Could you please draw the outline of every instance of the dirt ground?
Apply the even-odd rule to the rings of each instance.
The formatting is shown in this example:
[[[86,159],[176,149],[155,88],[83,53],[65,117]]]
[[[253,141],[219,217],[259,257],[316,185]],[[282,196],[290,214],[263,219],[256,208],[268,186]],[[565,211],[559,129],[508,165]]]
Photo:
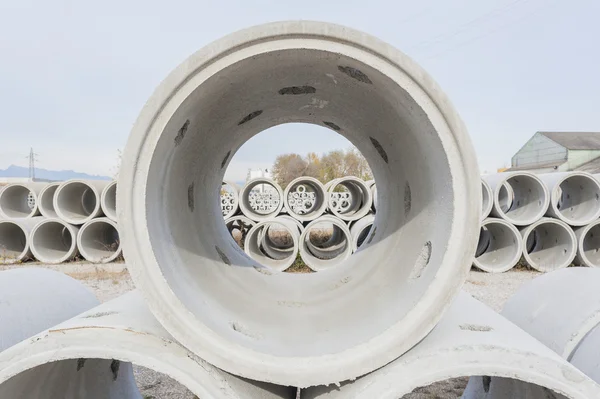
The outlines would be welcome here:
[[[134,289],[134,285],[128,273],[124,263],[115,263],[104,265],[94,265],[86,263],[73,263],[58,265],[42,265],[34,263],[29,263],[19,266],[0,266],[0,271],[18,267],[43,267],[63,272],[79,280],[93,291],[100,301],[105,302]],[[505,302],[523,283],[535,277],[540,273],[521,268],[504,273],[495,275],[472,270],[463,289],[495,310],[499,312]],[[134,371],[136,381],[144,399],[192,399],[197,398],[184,387],[175,381],[163,375],[144,368],[135,366]],[[467,382],[466,378],[438,382],[426,387],[417,388],[411,394],[405,395],[403,399],[459,399]]]

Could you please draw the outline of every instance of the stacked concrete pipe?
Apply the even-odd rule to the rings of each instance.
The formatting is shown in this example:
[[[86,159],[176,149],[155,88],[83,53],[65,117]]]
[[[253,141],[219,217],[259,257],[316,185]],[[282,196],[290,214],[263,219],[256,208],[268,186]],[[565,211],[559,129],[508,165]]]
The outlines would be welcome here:
[[[577,254],[575,260],[578,265],[600,268],[600,219],[599,219],[587,225],[573,230],[577,239]]]
[[[577,239],[572,229],[564,222],[558,219],[547,218],[543,218],[528,226],[520,230],[523,242],[523,256],[528,265],[534,269],[541,272],[547,272],[567,267],[571,264],[577,253]]]
[[[239,206],[242,213],[248,218],[257,222],[261,221],[265,221],[277,216],[283,207],[283,192],[280,186],[274,181],[268,178],[257,178],[247,182],[240,191],[239,196]],[[269,204],[269,209],[261,210],[257,210],[253,209],[250,203],[250,196],[253,189],[260,185],[270,187],[278,199],[277,204]]]
[[[306,226],[300,238],[299,248],[301,256],[307,266],[314,271],[321,271],[340,266],[345,261],[349,258],[353,251],[353,242],[352,235],[346,224],[341,220],[330,215],[326,215],[314,220]],[[314,233],[322,235],[324,234],[329,236],[327,241],[319,245],[312,242],[311,235]]]
[[[54,197],[54,209],[60,218],[70,224],[75,225],[82,225],[91,220],[104,214],[101,205],[101,198],[103,190],[111,183],[107,181],[83,180],[74,179],[63,182],[56,191]]]
[[[482,222],[480,236],[473,265],[482,270],[491,273],[500,273],[505,272],[513,268],[519,260],[523,251],[523,245],[520,233],[516,227],[502,219],[488,218]]]
[[[481,211],[481,189],[475,155],[464,126],[442,91],[420,67],[394,48],[358,31],[330,24],[303,21],[270,24],[235,33],[194,54],[168,76],[146,104],[133,129],[123,155],[117,195],[117,210],[128,267],[138,288],[142,290],[152,312],[171,334],[190,350],[216,367],[244,377],[282,384],[304,386],[337,382],[363,375],[390,362],[422,340],[432,330],[466,278],[475,251]],[[215,198],[228,163],[243,143],[259,132],[282,123],[299,121],[327,127],[351,140],[367,159],[376,179],[381,201],[369,245],[335,268],[319,273],[300,275],[285,273],[264,274],[230,239]],[[315,100],[327,103],[326,108],[311,107]]]
[[[113,261],[121,255],[121,245],[119,236],[117,223],[107,217],[93,219],[82,226],[79,230],[77,236],[77,247],[81,255],[90,262],[95,263],[108,263]]]
[[[32,255],[30,246],[31,242],[30,233],[35,226],[44,218],[41,217],[33,217],[35,218],[4,220],[0,220],[0,264],[10,264],[23,262],[31,259]]]
[[[244,251],[253,259],[274,271],[283,271],[290,267],[294,262],[298,253],[300,230],[295,222],[283,217],[279,217],[271,220],[260,222],[253,226],[245,237]],[[269,233],[272,233],[285,236],[286,240],[292,242],[281,243]]]
[[[224,191],[228,194],[224,195],[220,195],[221,207],[222,213],[224,219],[229,219],[235,216],[239,208],[239,195],[240,189],[235,183],[228,181],[223,181],[221,187],[221,192]]]
[[[368,215],[354,222],[350,226],[350,232],[352,241],[352,245],[353,251],[357,251],[367,239],[368,236],[375,221],[375,214],[368,214]]]
[[[114,222],[117,222],[116,215],[116,197],[117,183],[116,181],[112,181],[103,188],[101,193],[100,202],[102,213],[108,218]]]
[[[564,172],[560,173],[543,174],[538,177],[545,183],[550,195],[550,202],[546,215],[555,218],[559,219],[572,226],[583,226],[597,220],[600,216],[600,183],[590,174],[583,172]]]
[[[31,218],[40,215],[38,204],[38,196],[40,192],[48,183],[34,183],[16,183],[7,185],[0,193],[0,217],[5,218],[15,219],[22,218]]]
[[[59,217],[55,210],[54,205],[54,198],[56,191],[60,185],[60,181],[55,183],[50,183],[40,190],[39,194],[37,198],[37,204],[41,215],[47,218],[57,218]]]
[[[67,223],[60,219],[44,219],[35,225],[32,229],[30,235],[30,249],[33,254],[40,262],[52,264],[57,264],[72,260],[79,254],[77,242],[79,227]]]
[[[302,176],[295,179],[288,184],[284,190],[283,197],[284,206],[288,214],[301,222],[305,222],[313,220],[321,216],[325,211],[327,207],[327,200],[328,196],[324,186],[321,182],[314,178],[306,176]],[[290,206],[291,197],[301,188],[305,188],[302,193],[314,193],[314,201],[308,208],[304,209],[302,213],[294,211],[294,207]]]
[[[329,188],[328,192],[330,196],[329,203],[329,208],[334,215],[345,221],[355,221],[367,215],[371,210],[373,199],[371,189],[362,179],[352,176],[347,176],[336,180]],[[335,204],[331,196],[339,186],[343,187],[350,195],[347,201],[347,206],[340,206]]]

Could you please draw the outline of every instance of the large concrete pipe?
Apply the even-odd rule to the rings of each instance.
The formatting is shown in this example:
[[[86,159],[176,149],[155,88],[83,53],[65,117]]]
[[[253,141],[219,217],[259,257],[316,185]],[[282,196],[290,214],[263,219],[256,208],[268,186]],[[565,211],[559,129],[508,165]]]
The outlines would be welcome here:
[[[528,227],[522,228],[520,232],[523,240],[523,255],[525,260],[529,266],[541,272],[548,272],[567,267],[571,264],[575,257],[577,252],[577,239],[571,227],[561,220],[546,217],[539,220]]]
[[[377,370],[353,381],[342,382],[339,386],[333,385],[308,388],[302,392],[302,399],[359,399],[363,398],[392,399],[401,398],[415,389],[448,379],[472,376],[470,385],[464,393],[463,399],[562,399],[569,398],[588,399],[600,397],[600,387],[578,370],[551,350],[480,302],[463,292],[456,299],[435,329],[416,346],[396,360]],[[502,388],[498,382],[502,380],[513,384]]]
[[[38,204],[38,194],[48,183],[14,183],[6,186],[0,193],[0,217],[9,219],[26,218],[34,217],[40,215]]]
[[[196,397],[206,399],[255,399],[291,399],[295,397],[293,388],[278,386],[247,380],[225,373],[199,358],[173,339],[154,318],[137,291],[133,291],[50,328],[0,353],[0,398],[53,399],[141,399],[131,372],[131,362],[171,377],[188,388]]]
[[[563,172],[538,175],[545,184],[550,194],[550,203],[546,215],[552,217],[557,218],[572,226],[582,226],[592,222],[600,217],[600,184],[591,174],[583,172]]]
[[[121,245],[119,236],[117,223],[108,218],[97,218],[89,221],[80,228],[77,237],[77,246],[81,255],[90,262],[95,263],[108,263],[113,261],[121,255]]]
[[[505,272],[513,268],[519,260],[523,251],[523,244],[520,232],[515,226],[502,219],[492,218],[487,218],[482,222],[477,250],[473,261],[473,265],[482,270],[491,273],[500,273]]]
[[[527,172],[509,172],[482,176],[489,185],[493,193],[493,206],[490,215],[502,218],[515,225],[520,226],[526,226],[536,222],[546,213],[549,203],[549,193],[544,183],[534,174]]]
[[[30,248],[35,258],[41,262],[52,264],[57,264],[72,260],[79,254],[77,243],[77,239],[79,227],[71,225],[59,219],[44,219],[31,230],[30,239]]]
[[[489,216],[492,210],[494,203],[494,195],[491,189],[489,184],[482,177],[481,181],[482,189],[482,212],[481,219],[484,220]]]
[[[300,237],[299,249],[301,257],[307,266],[314,271],[321,271],[340,266],[349,258],[353,251],[351,232],[343,221],[331,215],[325,215],[308,224]]]
[[[68,223],[75,225],[82,225],[94,218],[102,216],[103,212],[101,206],[101,194],[105,187],[111,183],[107,181],[81,180],[67,180],[61,184],[56,191],[54,198],[54,207],[59,217]]]
[[[134,380],[131,364],[127,363],[116,364],[110,360],[86,359],[82,356],[77,356],[66,362],[62,361],[58,348],[49,349],[46,345],[54,325],[65,321],[97,305],[98,301],[81,283],[61,273],[45,269],[30,268],[0,272],[0,318],[2,322],[0,329],[0,398],[53,399],[74,399],[83,397],[93,399],[137,399],[141,397]],[[82,351],[76,342],[71,342],[73,352]],[[94,341],[95,336],[90,334],[89,341]],[[57,335],[64,333],[56,331]],[[45,359],[40,361],[39,356]]]
[[[280,186],[274,181],[268,178],[256,178],[246,183],[240,191],[239,196],[239,205],[240,209],[245,216],[255,221],[265,221],[276,217],[280,212],[283,207],[283,192]],[[260,194],[266,192],[272,194],[273,198],[273,202],[267,202],[263,203],[259,202],[253,207],[250,201],[250,197],[253,193],[253,190],[259,186],[261,187]]]
[[[371,210],[373,201],[372,192],[362,179],[352,176],[347,176],[339,179],[329,187],[328,191],[330,195],[329,202],[329,209],[334,215],[345,221],[355,221],[367,215]],[[349,194],[349,198],[336,205],[333,198],[331,196],[338,187]]]
[[[231,236],[238,245],[243,248],[243,245],[248,232],[255,224],[257,223],[242,215],[238,215],[225,220],[225,224]]]
[[[588,334],[575,351],[570,361],[576,368],[580,370],[597,383],[600,384],[600,325],[598,325]]]
[[[600,219],[585,226],[577,228],[574,230],[577,240],[577,253],[575,260],[576,265],[600,268]]]
[[[354,222],[350,226],[350,231],[352,239],[352,244],[353,252],[356,252],[366,240],[368,236],[375,221],[375,214],[368,214],[368,215]]]
[[[54,208],[54,198],[57,188],[60,186],[61,182],[47,184],[44,188],[43,187],[40,191],[37,198],[37,202],[38,208],[42,216],[49,218],[58,218],[58,214],[56,212]]]
[[[238,212],[239,208],[239,195],[240,189],[237,184],[229,181],[223,181],[220,190],[220,194],[219,196],[221,211],[224,219],[229,219],[233,217]]]
[[[301,21],[275,23],[237,32],[199,51],[172,72],[150,98],[134,126],[125,150],[119,176],[117,200],[123,247],[132,276],[159,320],[184,345],[215,366],[242,376],[289,385],[305,386],[343,380],[359,376],[388,363],[420,341],[433,328],[467,276],[477,243],[481,209],[481,188],[475,154],[464,125],[447,98],[425,71],[396,49],[364,33],[325,23]],[[299,274],[279,273],[267,274],[232,243],[215,199],[228,163],[240,146],[254,135],[270,127],[288,122],[305,122],[327,127],[348,138],[367,159],[377,181],[380,201],[371,244],[326,273]]]
[[[100,202],[102,211],[104,215],[113,221],[117,222],[116,209],[116,198],[117,182],[113,181],[105,186],[101,193]]]
[[[327,199],[328,197],[323,184],[315,178],[303,176],[295,179],[288,184],[284,191],[283,198],[285,208],[290,216],[302,222],[309,222],[321,216],[327,208]],[[307,197],[312,192],[314,199],[309,200]]]
[[[0,220],[0,264],[10,264],[22,262],[32,258],[32,254],[30,248],[30,233],[34,226],[43,220],[43,217],[33,217],[35,218],[4,220]]]
[[[290,267],[296,259],[298,252],[300,232],[296,224],[288,219],[275,218],[275,219],[260,222],[251,228],[245,238],[244,249],[247,255],[262,265],[266,266],[275,271],[283,271]]]

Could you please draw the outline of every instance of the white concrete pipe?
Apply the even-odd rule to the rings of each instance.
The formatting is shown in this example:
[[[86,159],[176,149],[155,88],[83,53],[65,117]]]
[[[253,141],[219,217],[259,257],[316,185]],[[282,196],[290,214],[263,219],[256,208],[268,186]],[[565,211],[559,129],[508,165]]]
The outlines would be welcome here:
[[[520,226],[526,226],[536,222],[546,213],[549,205],[549,193],[544,183],[534,174],[527,172],[509,172],[482,176],[489,185],[493,193],[493,206],[491,212],[492,216],[502,218],[515,225]]]
[[[117,221],[116,210],[116,198],[117,182],[113,181],[106,185],[101,192],[100,203],[103,214],[110,219],[115,222]]]
[[[240,191],[239,196],[239,207],[243,214],[250,219],[256,221],[265,221],[274,218],[280,213],[283,206],[283,192],[280,186],[276,182],[271,179],[265,178],[257,178],[247,182]],[[262,206],[263,209],[255,209],[251,206],[249,197],[253,189],[258,186],[262,186],[266,191],[273,191],[273,193],[278,199],[276,203],[272,203]]]
[[[348,200],[348,205],[339,207],[333,204],[333,199],[329,197],[329,209],[334,215],[345,221],[355,221],[367,215],[371,210],[373,202],[372,192],[362,179],[352,176],[347,176],[339,179],[329,187],[328,191],[330,195],[333,193],[336,188],[340,186],[350,194],[350,198]]]
[[[600,268],[600,219],[585,226],[574,229],[574,232],[577,239],[577,253],[575,260],[576,265]]]
[[[43,220],[43,217],[33,217],[35,218],[4,220],[0,220],[0,264],[10,264],[22,262],[31,259],[32,255],[30,247],[30,233],[34,226]]]
[[[368,236],[375,221],[375,214],[368,214],[368,215],[354,222],[350,226],[350,232],[352,239],[352,244],[353,252],[356,252],[366,240]]]
[[[36,399],[141,399],[131,373],[131,362],[163,374],[186,386],[196,397],[204,399],[291,399],[295,397],[294,389],[244,379],[225,373],[199,358],[174,340],[154,318],[137,291],[133,291],[48,329],[0,353],[0,397]]]
[[[572,226],[582,226],[592,222],[600,217],[600,184],[591,174],[583,172],[565,172],[563,173],[552,173],[539,175],[539,177],[545,184],[550,195],[550,203],[546,215],[552,217],[557,218]]]
[[[77,237],[77,246],[80,254],[88,261],[94,263],[108,263],[113,261],[121,255],[121,245],[117,223],[110,219],[105,217],[90,220],[80,228]]]
[[[96,180],[79,180],[76,179],[63,182],[56,191],[54,198],[54,207],[56,212],[61,219],[70,224],[77,225],[82,225],[94,218],[102,216],[103,212],[101,206],[101,195],[104,188],[111,182]]]
[[[81,283],[63,274],[45,269],[30,268],[0,272],[0,318],[2,322],[0,329],[0,398],[53,399],[74,399],[83,397],[93,399],[136,399],[141,398],[134,379],[131,363],[115,363],[111,360],[87,359],[83,357],[76,357],[67,362],[62,360],[59,348],[41,350],[50,333],[47,329],[97,305],[98,301]],[[91,334],[88,339],[93,342],[95,337]],[[81,348],[72,348],[75,352]]]
[[[494,195],[491,189],[489,184],[482,177],[481,181],[482,189],[482,210],[481,221],[485,220],[490,214],[492,210],[494,203]]]
[[[235,216],[239,209],[239,199],[240,187],[236,184],[232,182],[228,181],[223,181],[220,190],[220,194],[224,191],[229,195],[218,195],[221,202],[221,208],[224,219],[229,219]]]
[[[571,358],[570,363],[580,370],[597,383],[600,384],[600,325],[598,325],[588,334],[577,348]]]
[[[61,182],[47,184],[44,188],[43,187],[40,191],[38,195],[37,202],[38,208],[42,216],[49,218],[58,218],[58,214],[56,212],[54,208],[54,198],[57,188],[60,186]]]
[[[477,251],[473,261],[473,265],[482,270],[491,273],[500,273],[505,272],[511,269],[518,263],[523,251],[523,244],[520,232],[515,226],[502,219],[494,218],[487,218],[482,222]]]
[[[57,264],[72,260],[79,254],[77,242],[79,227],[71,225],[59,219],[45,219],[33,227],[30,234],[30,249],[36,259],[42,263]]]
[[[148,100],[129,137],[119,175],[117,206],[124,252],[133,278],[161,323],[183,344],[213,365],[241,376],[283,384],[305,386],[349,379],[383,366],[419,342],[434,327],[467,276],[477,243],[481,210],[481,189],[476,157],[464,125],[445,95],[425,71],[396,49],[364,33],[325,23],[301,21],[274,23],[241,31],[205,47],[174,70]],[[299,274],[280,273],[266,274],[231,241],[215,198],[232,155],[251,137],[267,128],[287,122],[305,122],[328,127],[349,139],[367,159],[377,181],[380,200],[371,245],[325,273]]]
[[[231,236],[234,240],[240,247],[243,246],[244,241],[246,236],[249,230],[257,223],[253,221],[242,215],[238,215],[225,220],[226,226]]]
[[[545,217],[530,225],[520,230],[523,242],[523,255],[527,264],[533,268],[541,272],[548,272],[567,267],[573,262],[577,252],[577,239],[571,227],[561,220]]]
[[[296,259],[298,252],[300,232],[295,222],[286,219],[276,218],[274,219],[260,222],[251,228],[246,236],[244,246],[244,250],[249,257],[264,266],[266,266],[275,271],[283,271],[290,267]]]
[[[288,214],[294,218],[302,222],[309,222],[321,216],[327,208],[327,199],[328,197],[323,184],[313,177],[303,176],[295,179],[286,186],[283,195],[284,206]],[[310,192],[315,194],[315,201],[307,209],[302,209],[302,213],[295,212],[293,207],[289,203],[292,194],[301,187],[305,187],[305,192]]]
[[[372,197],[372,210],[376,212],[378,198],[377,200],[377,190],[375,180],[368,180],[370,181],[366,181],[367,186],[370,188]]]
[[[302,391],[302,399],[361,399],[365,398],[392,399],[402,398],[417,388],[448,379],[470,376],[472,382],[461,398],[466,399],[562,399],[566,398],[588,399],[600,397],[600,387],[573,366],[529,335],[480,302],[463,292],[456,299],[435,329],[416,346],[396,360],[373,372],[357,379],[336,385],[312,387]],[[503,380],[514,384],[503,391],[497,382]]]
[[[38,204],[38,194],[48,183],[14,183],[6,186],[0,193],[0,217],[9,219],[30,218],[40,215]]]
[[[337,267],[343,264],[352,254],[353,250],[351,233],[347,226],[342,220],[330,215],[325,215],[308,224],[300,237],[299,244],[299,251],[302,258],[306,265],[314,271],[321,271]],[[312,238],[313,233],[319,236],[327,235],[330,237],[326,241],[316,244]],[[316,241],[321,241],[320,236]]]

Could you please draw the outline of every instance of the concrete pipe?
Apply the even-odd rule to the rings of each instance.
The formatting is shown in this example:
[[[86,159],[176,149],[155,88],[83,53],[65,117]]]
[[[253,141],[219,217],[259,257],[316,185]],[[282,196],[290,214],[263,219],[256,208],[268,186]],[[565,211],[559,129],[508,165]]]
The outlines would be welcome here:
[[[521,229],[521,234],[523,242],[523,255],[528,265],[541,272],[548,272],[567,267],[571,264],[575,257],[577,252],[577,239],[571,227],[561,220],[549,218],[543,218],[529,226]]]
[[[483,176],[483,178],[489,185],[493,193],[493,198],[494,202],[491,212],[492,216],[502,218],[515,225],[520,226],[526,226],[536,222],[546,213],[549,205],[549,193],[544,183],[534,174],[527,172],[508,172]]]
[[[300,237],[299,250],[301,256],[306,265],[314,271],[321,271],[340,266],[353,253],[352,238],[351,232],[343,221],[330,215],[325,215],[308,224]],[[324,234],[327,239],[323,239]]]
[[[12,264],[22,262],[31,259],[32,255],[30,247],[30,233],[34,226],[43,220],[43,217],[33,217],[35,218],[24,219],[0,220],[0,264]]]
[[[494,196],[489,184],[483,179],[481,179],[482,191],[482,211],[481,220],[485,220],[490,214],[492,210],[494,202]]]
[[[221,209],[224,219],[229,219],[235,216],[239,209],[239,195],[240,189],[237,184],[229,181],[223,181],[220,189],[220,193]]]
[[[142,399],[131,373],[131,363],[145,367],[174,379],[189,389],[196,397],[206,399],[255,399],[294,399],[294,389],[242,379],[226,373],[212,366],[187,350],[163,329],[145,305],[142,297],[136,290],[41,332],[0,353],[0,398],[53,399]]]
[[[252,227],[246,236],[244,246],[244,250],[248,256],[257,262],[275,271],[283,271],[290,267],[296,259],[298,253],[299,239],[300,234],[296,223],[284,219],[276,218],[275,219],[261,222]]]
[[[172,73],[153,94],[137,120],[123,155],[117,199],[123,249],[132,275],[160,322],[183,344],[213,365],[241,376],[284,384],[306,386],[353,378],[389,363],[421,340],[433,328],[468,275],[477,242],[481,209],[481,191],[476,157],[465,127],[448,99],[425,71],[396,49],[364,33],[325,23],[301,21],[274,23],[235,33],[194,54]],[[287,122],[306,122],[330,128],[349,139],[367,159],[378,184],[380,201],[371,245],[325,273],[300,274],[278,273],[267,275],[231,241],[215,199],[229,161],[242,144],[264,129]]]
[[[370,214],[352,223],[350,227],[350,231],[352,239],[352,247],[354,252],[356,252],[366,240],[370,232],[375,220],[375,214]]]
[[[321,182],[314,178],[306,176],[302,176],[295,179],[286,186],[283,195],[284,206],[288,214],[299,221],[306,222],[311,221],[321,216],[327,208],[327,197],[325,189]],[[302,207],[300,211],[290,205],[290,196],[302,188],[304,187],[305,193],[314,193],[315,199],[308,207]]]
[[[111,183],[106,181],[84,180],[69,180],[62,183],[56,191],[54,198],[54,207],[56,212],[61,219],[70,224],[77,225],[82,225],[94,218],[102,216],[103,212],[101,206],[101,195],[104,188]]]
[[[283,192],[281,188],[276,182],[271,179],[265,178],[256,178],[246,183],[239,193],[239,207],[243,214],[250,219],[256,221],[265,221],[276,217],[280,212],[283,207]],[[272,191],[275,198],[273,201],[267,201],[261,205],[260,210],[256,205],[253,209],[249,197],[253,189],[258,186],[262,186],[263,190]]]
[[[54,197],[57,189],[62,183],[58,182],[48,184],[40,190],[37,202],[38,208],[42,216],[49,218],[58,218],[58,215],[55,210],[54,205]]]
[[[328,192],[331,195],[337,187],[341,186],[343,190],[350,194],[347,207],[342,206],[339,208],[333,205],[331,197],[329,200],[329,208],[334,215],[345,221],[355,221],[365,216],[371,211],[373,200],[372,193],[370,189],[363,180],[353,176],[346,176],[346,177],[339,179],[329,187]]]
[[[105,186],[101,193],[100,202],[102,211],[104,215],[110,219],[115,222],[117,221],[116,210],[116,198],[117,182],[113,181]]]
[[[370,188],[372,197],[372,209],[375,213],[378,199],[377,198],[377,192],[375,180],[370,180],[366,181],[366,183],[369,188]]]
[[[381,368],[356,380],[343,382],[338,386],[333,385],[308,388],[302,392],[302,399],[359,399],[363,398],[392,399],[400,398],[417,388],[448,379],[473,376],[469,385],[463,395],[462,399],[551,399],[588,399],[600,397],[600,387],[561,357],[483,304],[465,293],[461,293],[454,302],[435,329],[416,346],[396,360]],[[509,382],[504,387],[498,382]]]
[[[43,188],[48,184],[46,183],[14,183],[6,186],[0,193],[0,216],[8,219],[31,218],[40,215],[38,205],[38,195]]]
[[[81,255],[88,261],[94,263],[108,263],[113,261],[121,255],[121,245],[117,223],[108,218],[98,218],[90,221],[83,225],[79,230],[77,237],[77,246]]]
[[[79,253],[77,245],[77,240],[79,227],[71,225],[59,219],[44,219],[31,230],[30,239],[30,248],[35,258],[40,262],[52,264],[57,264],[73,260]]]
[[[502,219],[492,218],[487,218],[482,223],[477,251],[473,261],[473,265],[482,270],[491,273],[500,273],[505,272],[511,269],[518,263],[523,251],[523,244],[519,230],[513,225]]]
[[[577,240],[577,253],[575,260],[576,265],[600,268],[600,220],[597,220],[587,225],[574,230]]]
[[[562,173],[552,173],[539,175],[540,179],[546,184],[547,189],[550,194],[550,203],[546,214],[547,216],[557,218],[572,226],[582,226],[592,222],[600,217],[600,184],[591,174],[583,172],[566,172]]]
[[[226,226],[231,236],[238,245],[239,247],[243,248],[243,244],[247,235],[248,231],[257,223],[244,216],[238,215],[225,220]]]
[[[597,360],[600,359],[600,325],[598,325],[588,334],[575,351],[570,361],[576,368],[580,370],[597,383],[600,384],[600,362]]]

